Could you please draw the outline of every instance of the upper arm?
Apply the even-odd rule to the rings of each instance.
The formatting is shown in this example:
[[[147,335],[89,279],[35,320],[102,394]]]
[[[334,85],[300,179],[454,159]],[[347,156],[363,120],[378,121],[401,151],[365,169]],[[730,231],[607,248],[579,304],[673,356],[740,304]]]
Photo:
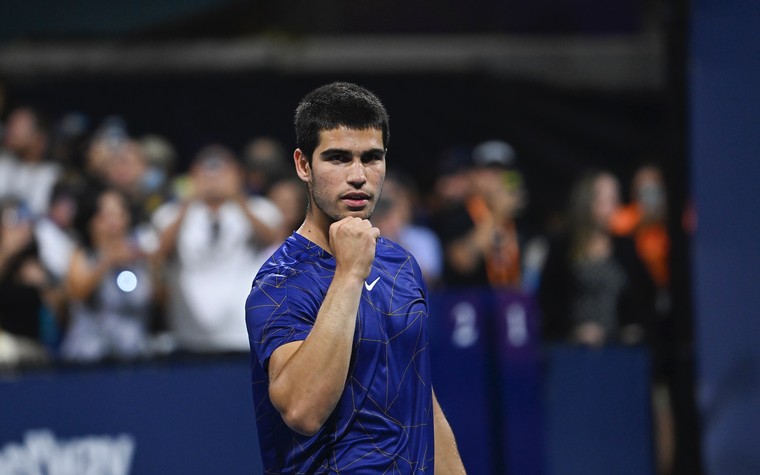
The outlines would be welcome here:
[[[433,410],[434,416],[440,413],[442,413],[442,411],[439,404],[435,394],[434,390],[431,390],[432,394],[432,398]]]
[[[91,290],[88,282],[91,272],[85,254],[82,249],[76,249],[72,255],[66,279],[66,286],[67,290],[73,297],[81,299],[86,298]]]
[[[257,276],[246,302],[246,322],[252,351],[262,367],[269,375],[270,382],[277,375],[309,334],[313,326],[316,312],[311,308],[312,304],[305,293],[299,292],[294,295],[289,289],[292,285],[301,288],[308,284],[302,281],[291,270],[281,269],[279,271]]]
[[[265,369],[268,375],[270,383],[279,376],[287,363],[304,342],[301,340],[299,341],[293,341],[282,345],[275,350],[271,355],[268,361],[267,367]]]

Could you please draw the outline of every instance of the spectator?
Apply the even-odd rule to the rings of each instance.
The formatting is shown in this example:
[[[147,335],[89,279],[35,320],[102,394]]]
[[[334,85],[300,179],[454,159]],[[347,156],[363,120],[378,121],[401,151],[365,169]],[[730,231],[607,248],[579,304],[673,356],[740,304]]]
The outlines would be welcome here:
[[[137,224],[149,222],[150,216],[149,202],[150,193],[146,186],[146,179],[149,165],[138,142],[127,137],[109,158],[105,165],[104,173],[105,183],[122,191],[129,199]]]
[[[271,184],[267,196],[278,208],[282,216],[282,220],[277,239],[275,244],[279,247],[279,244],[300,226],[305,216],[305,211],[307,203],[307,195],[305,185],[295,176],[278,180]]]
[[[654,349],[653,358],[653,406],[655,410],[656,436],[658,452],[658,460],[661,473],[669,473],[672,466],[675,442],[673,411],[671,400],[675,384],[675,369],[677,357],[673,343],[675,335],[674,322],[670,313],[670,239],[667,226],[667,196],[664,177],[660,168],[653,164],[645,164],[637,169],[633,176],[631,186],[631,202],[617,211],[612,218],[612,230],[616,235],[629,237],[634,240],[639,257],[646,266],[657,288],[656,315],[651,342]]]
[[[468,193],[462,203],[447,212],[437,224],[436,229],[444,245],[445,266],[444,279],[447,286],[490,286],[494,288],[519,288],[521,284],[521,245],[524,239],[522,230],[518,229],[517,218],[525,203],[525,193],[521,174],[517,169],[514,149],[504,141],[488,141],[478,145],[472,152],[472,166],[468,173],[470,182]]]
[[[45,361],[48,357],[43,343],[46,329],[55,324],[51,309],[55,307],[57,294],[39,259],[37,244],[34,237],[31,213],[23,202],[15,199],[5,199],[0,202],[0,364],[20,364]]]
[[[39,247],[39,258],[52,283],[56,286],[61,286],[70,268],[70,260],[77,246],[77,234],[74,224],[77,208],[77,191],[75,187],[60,181],[54,188],[52,194],[48,212],[44,215],[37,218],[34,224],[34,234]],[[61,318],[65,315],[66,310],[62,296],[60,303],[55,309],[55,313]]]
[[[628,205],[620,207],[613,216],[611,226],[613,233],[619,236],[628,236],[634,239],[638,254],[647,268],[658,289],[658,309],[663,314],[667,313],[669,306],[669,290],[670,276],[669,261],[670,241],[667,229],[667,199],[664,180],[660,169],[654,165],[644,165],[637,170],[633,177],[631,187],[631,201]]]
[[[171,180],[175,170],[177,157],[173,144],[167,139],[159,135],[151,134],[140,137],[138,141],[142,153],[147,164],[147,170],[143,175],[142,188],[144,196],[144,204],[147,211],[150,215],[160,206],[172,198],[173,193]]]
[[[50,159],[62,167],[64,176],[69,180],[71,175],[80,176],[81,159],[88,138],[90,122],[89,118],[84,114],[80,112],[73,111],[65,114],[56,121],[53,130],[50,148]]]
[[[108,168],[122,148],[129,139],[124,121],[118,117],[113,116],[105,119],[93,133],[84,151],[83,162],[80,168],[84,179],[88,184],[101,185],[108,181]]]
[[[417,208],[413,184],[409,178],[399,173],[387,171],[383,187],[383,192],[375,208],[372,221],[380,230],[383,236],[400,244],[414,256],[420,266],[427,286],[431,289],[437,285],[441,276],[443,265],[443,254],[442,247],[437,235],[429,228],[415,222],[414,212]]]
[[[576,182],[571,193],[565,234],[551,244],[539,291],[539,299],[543,313],[545,335],[547,339],[567,341],[594,346],[617,342],[628,343],[640,343],[644,341],[645,331],[653,312],[654,288],[650,278],[638,257],[631,239],[613,237],[610,228],[610,220],[619,205],[619,187],[617,179],[608,172],[588,172]]]
[[[13,197],[22,200],[35,216],[44,214],[50,201],[50,193],[61,173],[60,166],[47,160],[49,136],[49,126],[45,117],[41,111],[27,106],[23,106],[13,110],[8,118],[3,139],[4,150],[0,157],[0,197]]]
[[[277,140],[271,137],[257,137],[250,141],[246,146],[243,153],[246,177],[245,181],[246,189],[249,194],[263,196],[267,194],[269,186],[280,179],[293,174],[290,159],[284,146]]]
[[[161,234],[159,255],[167,264],[169,326],[181,350],[194,352],[249,351],[247,333],[241,307],[250,289],[250,276],[255,273],[261,258],[260,253],[279,238],[280,211],[265,197],[246,197],[242,170],[233,153],[221,145],[209,145],[198,152],[190,170],[191,188],[190,195],[182,202],[170,202],[159,208],[153,216],[153,222]]]
[[[142,197],[142,192],[143,178],[147,171],[148,165],[140,147],[137,142],[127,137],[121,145],[111,157],[104,168],[106,183],[117,188],[129,197],[132,202],[139,202]]]
[[[75,223],[81,238],[81,243],[72,256],[66,283],[71,300],[70,315],[71,321],[65,333],[60,355],[66,360],[78,362],[93,362],[111,358],[127,360],[148,356],[150,348],[149,321],[152,314],[154,288],[149,258],[139,246],[133,235],[133,219],[127,197],[116,188],[92,188],[80,201]]]
[[[462,206],[470,192],[470,181],[468,172],[471,160],[470,150],[459,147],[454,147],[443,152],[438,161],[438,168],[426,208],[429,210],[434,221],[445,220],[448,214]]]
[[[276,230],[277,238],[268,246],[258,253],[259,259],[258,268],[266,262],[274,251],[295,231],[301,226],[305,217],[307,204],[307,191],[305,185],[296,176],[280,179],[271,184],[266,197],[274,204],[281,214],[282,219]]]

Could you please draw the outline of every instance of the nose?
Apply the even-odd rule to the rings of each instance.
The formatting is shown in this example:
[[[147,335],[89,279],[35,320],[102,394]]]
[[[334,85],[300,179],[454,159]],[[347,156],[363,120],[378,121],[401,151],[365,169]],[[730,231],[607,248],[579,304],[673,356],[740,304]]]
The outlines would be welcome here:
[[[355,160],[351,165],[349,170],[349,174],[347,178],[348,183],[356,187],[361,187],[366,181],[366,177],[365,173],[364,166],[360,160]]]

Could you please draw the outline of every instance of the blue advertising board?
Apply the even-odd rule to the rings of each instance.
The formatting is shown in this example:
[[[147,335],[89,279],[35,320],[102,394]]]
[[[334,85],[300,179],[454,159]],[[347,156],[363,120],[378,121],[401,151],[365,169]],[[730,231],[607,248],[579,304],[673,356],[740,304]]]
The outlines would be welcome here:
[[[540,337],[537,313],[532,298],[525,294],[508,290],[476,289],[459,289],[433,295],[431,337],[434,382],[437,396],[455,433],[463,460],[469,473],[490,474],[514,473],[540,475],[543,469],[543,441]]]
[[[653,473],[652,427],[649,400],[649,355],[645,348],[587,348],[541,345],[534,301],[524,294],[472,289],[432,295],[430,335],[434,389],[455,434],[468,474],[606,475],[610,473],[639,475]],[[262,474],[250,384],[249,355],[231,357],[176,359],[128,365],[53,368],[0,376],[0,474],[96,475],[159,474]]]
[[[594,348],[580,346],[558,345],[548,347],[545,372],[546,466],[547,473],[561,475],[651,475],[655,473],[650,387],[650,357],[645,348],[613,346]]]
[[[542,346],[538,313],[534,299],[526,294],[513,292],[500,292],[495,294],[495,313],[494,317],[496,341],[499,385],[500,425],[502,434],[499,440],[504,472],[510,474],[525,474],[540,475],[544,473],[543,462],[544,458],[542,362]]]
[[[436,396],[455,434],[463,461],[469,473],[494,474],[494,459],[496,455],[492,442],[498,423],[493,416],[492,370],[489,366],[489,339],[490,331],[486,308],[488,292],[476,289],[436,294],[431,297],[431,316],[430,335],[432,358],[432,374]]]
[[[73,475],[92,474],[211,474],[257,474],[262,472],[251,395],[248,356],[227,359],[165,364],[151,363],[129,366],[115,366],[41,371],[0,377],[0,467],[0,473]]]

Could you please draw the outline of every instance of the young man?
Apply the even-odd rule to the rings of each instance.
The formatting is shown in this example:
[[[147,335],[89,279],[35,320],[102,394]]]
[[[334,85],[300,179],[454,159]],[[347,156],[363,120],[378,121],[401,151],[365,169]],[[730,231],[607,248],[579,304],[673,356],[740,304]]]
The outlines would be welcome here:
[[[305,221],[274,254],[257,274],[245,307],[252,358],[252,385],[265,473],[434,473],[465,473],[453,435],[432,391],[427,325],[428,313],[427,295],[418,264],[406,250],[381,236],[369,220],[383,186],[388,135],[388,116],[377,96],[354,84],[334,83],[313,90],[300,102],[295,115],[297,146],[293,156],[297,175],[307,186],[309,200]]]

